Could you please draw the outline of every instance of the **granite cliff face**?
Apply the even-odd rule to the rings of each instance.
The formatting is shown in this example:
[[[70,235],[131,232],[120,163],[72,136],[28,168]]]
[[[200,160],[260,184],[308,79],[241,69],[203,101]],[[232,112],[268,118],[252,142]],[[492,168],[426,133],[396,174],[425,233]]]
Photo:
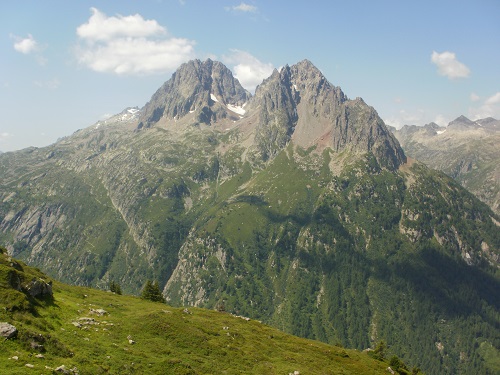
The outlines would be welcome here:
[[[361,153],[372,152],[381,165],[393,170],[405,163],[406,158],[398,143],[385,126],[374,109],[365,104],[362,99],[349,100],[339,88],[331,85],[319,70],[307,59],[291,67],[286,66],[279,71],[275,70],[272,75],[257,88],[255,96],[252,100],[251,107],[259,109],[260,117],[257,129],[256,140],[262,155],[266,159],[280,151],[289,140],[293,140],[294,144],[306,148],[313,146],[328,147],[336,152],[349,151]]]
[[[350,100],[307,60],[277,70],[259,86],[252,97],[220,62],[195,60],[181,66],[142,109],[130,108],[105,121],[101,121],[46,148],[34,148],[0,155],[0,240],[11,254],[42,268],[52,276],[76,284],[103,287],[111,280],[120,283],[125,293],[137,293],[148,279],[158,280],[169,303],[217,308],[260,319],[293,334],[362,349],[384,340],[409,363],[427,363],[426,373],[471,373],[482,360],[482,353],[474,344],[480,329],[482,342],[492,344],[498,336],[500,241],[500,218],[450,178],[408,158],[375,111],[361,99]],[[437,340],[446,348],[446,355],[435,349]],[[441,132],[430,125],[428,132]]]

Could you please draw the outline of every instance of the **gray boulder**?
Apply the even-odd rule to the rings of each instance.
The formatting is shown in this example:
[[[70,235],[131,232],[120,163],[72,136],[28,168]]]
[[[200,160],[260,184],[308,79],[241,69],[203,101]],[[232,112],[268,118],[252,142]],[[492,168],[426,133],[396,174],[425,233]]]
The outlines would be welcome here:
[[[0,336],[9,339],[15,336],[17,333],[18,332],[16,327],[8,323],[4,322],[0,322]]]
[[[39,298],[47,296],[51,296],[53,295],[52,286],[52,282],[48,282],[48,283],[41,279],[39,279],[33,278],[33,279],[25,288],[25,289],[32,297]]]

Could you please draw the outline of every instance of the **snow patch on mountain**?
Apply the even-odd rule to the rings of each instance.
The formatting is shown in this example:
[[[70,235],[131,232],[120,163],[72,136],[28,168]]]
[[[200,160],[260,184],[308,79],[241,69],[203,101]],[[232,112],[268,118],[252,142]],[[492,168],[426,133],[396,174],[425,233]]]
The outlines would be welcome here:
[[[227,104],[227,108],[233,112],[238,114],[242,116],[246,113],[246,111],[243,107],[247,104],[245,103],[241,106],[236,106],[229,104]]]

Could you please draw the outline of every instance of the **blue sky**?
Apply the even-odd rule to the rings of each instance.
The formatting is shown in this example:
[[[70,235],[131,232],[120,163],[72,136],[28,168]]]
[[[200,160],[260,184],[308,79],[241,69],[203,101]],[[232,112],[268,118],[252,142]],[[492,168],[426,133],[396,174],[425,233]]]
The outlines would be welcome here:
[[[399,127],[405,124],[423,125],[434,120],[442,126],[462,114],[472,119],[492,116],[500,120],[500,0],[433,0],[411,1],[397,0],[305,1],[257,0],[118,0],[114,1],[60,0],[1,0],[0,9],[0,151],[10,151],[32,146],[42,147],[130,106],[142,107],[182,62],[195,58],[203,60],[210,58],[224,62],[250,91],[276,68],[308,58],[319,68],[331,83],[342,88],[349,98],[361,97],[377,110],[386,123]]]

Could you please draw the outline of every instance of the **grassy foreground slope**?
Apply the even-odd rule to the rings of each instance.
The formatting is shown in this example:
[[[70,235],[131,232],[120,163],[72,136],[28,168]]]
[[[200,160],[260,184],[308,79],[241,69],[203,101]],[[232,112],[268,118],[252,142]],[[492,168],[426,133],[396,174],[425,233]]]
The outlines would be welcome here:
[[[93,289],[71,286],[53,281],[53,297],[48,296],[42,299],[31,298],[24,287],[34,278],[49,281],[42,273],[4,254],[0,254],[0,322],[8,322],[18,329],[17,337],[2,341],[0,353],[0,367],[2,373],[13,374],[50,374],[64,364],[67,373],[93,374],[288,374],[297,371],[301,374],[387,374],[388,363],[376,360],[363,353],[292,336],[255,321],[220,312],[195,308],[173,308],[161,303],[154,303],[131,296],[124,296]]]

